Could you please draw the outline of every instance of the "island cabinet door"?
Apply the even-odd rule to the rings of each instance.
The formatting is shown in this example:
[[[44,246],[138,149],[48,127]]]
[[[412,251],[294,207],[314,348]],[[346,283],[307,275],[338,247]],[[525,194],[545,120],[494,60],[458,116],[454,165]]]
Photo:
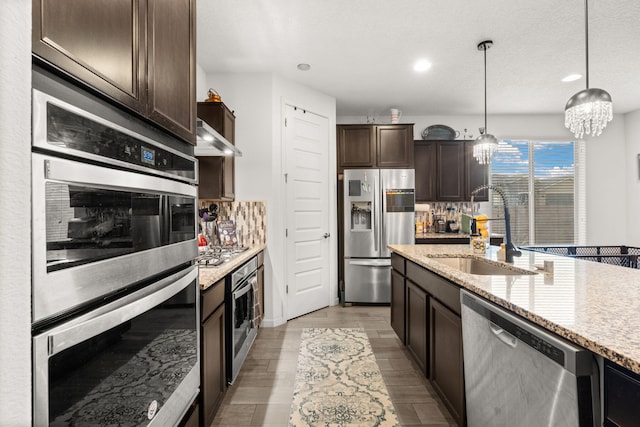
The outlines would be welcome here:
[[[461,317],[433,298],[429,299],[430,353],[430,379],[434,388],[441,398],[460,427],[464,425],[465,411],[462,336],[462,328]]]
[[[428,376],[428,335],[429,331],[428,326],[428,294],[421,288],[407,279],[406,294],[406,345],[408,349],[412,354],[422,371]]]

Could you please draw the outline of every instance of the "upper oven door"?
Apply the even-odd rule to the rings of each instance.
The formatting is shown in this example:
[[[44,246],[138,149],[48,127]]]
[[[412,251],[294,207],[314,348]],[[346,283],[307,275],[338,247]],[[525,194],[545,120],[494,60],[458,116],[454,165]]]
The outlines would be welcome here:
[[[32,217],[33,323],[57,316],[157,274],[193,260],[197,254],[196,224],[197,206],[197,186],[153,176],[113,169],[76,161],[32,153]]]

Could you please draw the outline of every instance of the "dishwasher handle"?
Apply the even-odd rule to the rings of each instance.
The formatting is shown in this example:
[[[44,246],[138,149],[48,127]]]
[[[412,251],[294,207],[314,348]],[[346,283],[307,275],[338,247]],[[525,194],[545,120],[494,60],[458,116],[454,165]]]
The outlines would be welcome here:
[[[489,326],[491,331],[496,337],[498,339],[509,347],[514,348],[517,346],[517,338],[503,329],[498,326],[493,322],[489,321]]]

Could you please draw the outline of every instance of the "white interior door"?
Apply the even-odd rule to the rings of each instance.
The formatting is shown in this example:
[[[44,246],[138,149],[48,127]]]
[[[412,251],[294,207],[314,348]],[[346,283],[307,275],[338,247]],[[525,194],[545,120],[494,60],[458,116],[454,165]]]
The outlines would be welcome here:
[[[329,232],[328,146],[329,142],[329,122],[327,118],[287,105],[285,109],[285,129],[286,219],[287,236],[286,241],[287,318],[291,319],[329,305],[331,300],[329,278],[329,247],[331,239]]]

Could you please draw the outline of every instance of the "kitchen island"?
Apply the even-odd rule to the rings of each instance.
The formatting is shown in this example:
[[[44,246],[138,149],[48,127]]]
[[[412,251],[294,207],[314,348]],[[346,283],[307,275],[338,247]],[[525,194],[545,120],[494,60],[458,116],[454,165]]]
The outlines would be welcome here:
[[[437,261],[437,257],[458,256],[483,256],[474,254],[468,245],[389,245],[391,251],[453,282],[461,287],[487,299],[579,345],[640,375],[640,270],[522,250],[522,256],[515,258],[513,266],[536,272],[535,265],[542,265],[545,260],[554,262],[554,273],[550,274],[540,271],[534,275],[492,276],[467,274]],[[484,258],[497,261],[497,248],[491,246]]]
[[[640,270],[530,251],[525,251],[510,264],[497,262],[497,248],[491,247],[485,255],[474,254],[469,245],[428,244],[424,245],[389,245],[392,255],[392,285],[391,324],[460,426],[466,425],[464,376],[463,371],[460,290],[465,289],[604,358],[604,393],[602,399],[605,419],[610,414],[623,416],[628,422],[610,425],[634,425],[639,416],[636,397],[640,391],[640,276]],[[452,258],[481,258],[477,264],[493,263],[481,274],[465,273]],[[546,262],[552,262],[553,273],[538,270]]]

